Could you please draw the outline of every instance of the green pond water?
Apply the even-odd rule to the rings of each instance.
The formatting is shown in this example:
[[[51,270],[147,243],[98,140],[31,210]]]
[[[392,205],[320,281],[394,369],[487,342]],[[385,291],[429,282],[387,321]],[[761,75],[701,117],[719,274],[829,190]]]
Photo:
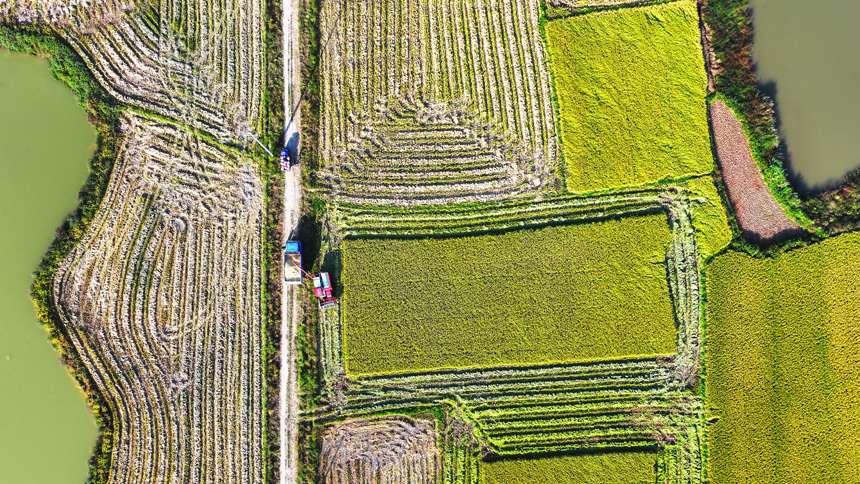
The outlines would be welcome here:
[[[82,393],[63,365],[48,339],[45,329],[38,324],[29,294],[33,273],[53,238],[55,230],[76,206],[77,194],[87,175],[87,164],[95,146],[95,132],[69,89],[51,76],[47,60],[0,49],[0,483],[84,483],[88,472],[88,462],[97,434],[94,417],[88,409]]]
[[[802,189],[814,189],[832,185],[854,168],[860,167],[860,21],[860,0],[750,0],[755,28],[754,58],[761,81],[773,83],[780,124],[780,134],[785,140],[790,158],[790,171],[800,180]]]

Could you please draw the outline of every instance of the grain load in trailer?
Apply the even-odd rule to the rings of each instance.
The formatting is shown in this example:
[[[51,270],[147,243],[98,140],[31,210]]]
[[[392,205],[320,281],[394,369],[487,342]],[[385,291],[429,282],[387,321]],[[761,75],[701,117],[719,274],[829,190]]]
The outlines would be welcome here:
[[[283,262],[284,270],[284,279],[287,284],[294,285],[300,285],[303,281],[303,273],[301,269],[302,260],[301,251],[301,243],[298,241],[286,241],[284,248]]]

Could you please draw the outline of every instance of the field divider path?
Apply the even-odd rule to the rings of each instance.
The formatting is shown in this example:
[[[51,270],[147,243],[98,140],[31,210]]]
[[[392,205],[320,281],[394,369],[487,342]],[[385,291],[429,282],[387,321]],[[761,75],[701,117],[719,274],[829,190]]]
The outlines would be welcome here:
[[[285,231],[283,241],[289,240],[297,229],[300,217],[301,201],[300,127],[301,73],[299,63],[299,0],[282,0],[284,88],[285,130],[284,136],[285,147],[290,153],[296,166],[285,173],[283,206]],[[283,281],[281,296],[281,340],[280,345],[281,365],[279,389],[280,484],[295,484],[298,476],[298,438],[299,406],[298,350],[297,343],[298,323],[301,313],[297,287],[288,285]]]

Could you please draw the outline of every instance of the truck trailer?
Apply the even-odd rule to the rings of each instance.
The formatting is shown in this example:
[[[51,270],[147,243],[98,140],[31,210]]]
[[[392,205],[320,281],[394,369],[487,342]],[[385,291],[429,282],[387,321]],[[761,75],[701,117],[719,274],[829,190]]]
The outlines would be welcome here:
[[[302,249],[300,241],[286,241],[284,248],[283,263],[284,279],[286,284],[293,285],[300,285],[303,281],[303,271],[301,270],[302,258],[301,251]]]

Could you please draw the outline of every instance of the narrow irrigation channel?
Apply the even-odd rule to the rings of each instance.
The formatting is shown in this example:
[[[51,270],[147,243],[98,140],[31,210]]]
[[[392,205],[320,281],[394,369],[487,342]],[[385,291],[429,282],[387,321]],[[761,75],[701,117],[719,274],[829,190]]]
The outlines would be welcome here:
[[[87,463],[97,436],[95,422],[74,380],[58,360],[45,331],[37,322],[29,295],[33,273],[64,218],[76,207],[76,196],[87,175],[87,162],[95,142],[94,130],[69,89],[52,77],[47,60],[0,49],[0,224],[0,384],[0,481],[22,483],[79,483],[85,481],[88,471]]]

